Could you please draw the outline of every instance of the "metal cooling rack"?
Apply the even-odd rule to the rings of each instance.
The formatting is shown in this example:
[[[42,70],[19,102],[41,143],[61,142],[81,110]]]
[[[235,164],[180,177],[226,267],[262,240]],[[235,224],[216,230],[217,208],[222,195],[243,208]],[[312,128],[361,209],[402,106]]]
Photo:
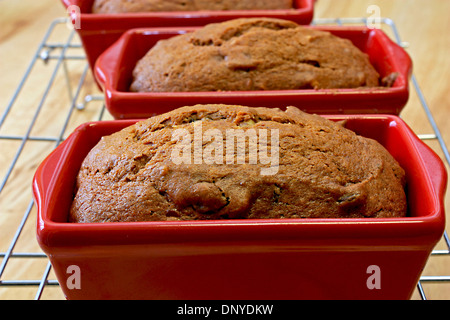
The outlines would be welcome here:
[[[112,119],[105,110],[102,94],[95,83],[76,32],[68,27],[67,19],[61,18],[52,22],[32,58],[21,80],[0,116],[0,150],[5,143],[16,145],[16,153],[1,162],[0,170],[0,231],[1,243],[7,243],[6,247],[0,247],[0,299],[64,299],[47,257],[40,249],[35,239],[35,231],[36,211],[30,189],[33,174],[39,164],[49,152],[57,146],[78,125],[87,121]],[[419,135],[425,142],[436,142],[446,164],[450,166],[450,154],[415,77],[411,76],[412,96],[415,92],[429,124],[430,131]],[[432,291],[427,291],[427,286],[448,286],[450,293],[450,275],[423,275],[417,286],[416,297],[425,300]],[[429,262],[450,264],[450,241],[446,231],[439,246],[432,252]],[[316,19],[312,24],[334,24],[338,25],[359,24],[368,25],[368,18],[344,19]],[[407,47],[407,43],[402,41],[393,20],[382,18],[378,21],[402,47]],[[40,97],[28,97],[27,86],[37,86],[42,89]],[[30,145],[39,146],[44,145],[43,152],[28,159]],[[18,191],[15,182],[19,176],[29,184]],[[15,124],[18,118],[29,125],[21,131],[16,129]],[[19,198],[21,206],[7,205],[14,202]],[[32,103],[23,98],[32,99]],[[10,219],[14,222],[6,224]],[[7,217],[1,221],[2,216]]]

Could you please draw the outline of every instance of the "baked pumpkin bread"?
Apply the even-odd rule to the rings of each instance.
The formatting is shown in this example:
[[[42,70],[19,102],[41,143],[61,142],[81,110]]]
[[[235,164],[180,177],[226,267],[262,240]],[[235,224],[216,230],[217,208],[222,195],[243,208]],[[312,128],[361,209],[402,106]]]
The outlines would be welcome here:
[[[337,37],[328,32],[317,30],[302,26],[290,21],[268,18],[242,18],[208,25],[194,32],[175,36],[169,39],[159,41],[137,64],[133,72],[133,79],[130,90],[136,92],[178,92],[274,90],[376,87],[380,85],[379,74],[370,63],[368,55],[360,51],[350,40]]]
[[[204,0],[120,0],[95,0],[92,9],[92,13],[119,13],[142,12],[180,11],[195,11],[212,10],[216,11],[231,10],[265,10],[288,9],[293,9],[293,0]]]
[[[77,180],[74,199],[70,213],[70,222],[98,222],[234,219],[341,218],[362,218],[401,217],[406,215],[405,172],[385,148],[376,141],[358,135],[339,124],[316,115],[307,114],[291,106],[285,110],[222,105],[198,105],[182,108],[144,120],[102,139],[89,153],[82,164]]]

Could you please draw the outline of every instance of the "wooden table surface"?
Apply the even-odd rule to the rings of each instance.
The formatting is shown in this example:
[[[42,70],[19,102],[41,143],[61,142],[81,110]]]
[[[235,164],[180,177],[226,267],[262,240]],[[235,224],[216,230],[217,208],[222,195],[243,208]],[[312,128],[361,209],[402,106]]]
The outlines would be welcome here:
[[[414,62],[414,74],[446,144],[450,146],[450,127],[448,123],[450,112],[450,99],[448,77],[450,73],[450,38],[447,33],[450,28],[450,1],[442,0],[319,0],[316,5],[315,18],[369,17],[372,13],[367,10],[372,5],[378,6],[381,16],[392,19]],[[71,96],[84,69],[85,62],[74,60],[65,67],[69,81],[63,71],[58,71],[47,94],[45,90],[57,62],[51,61],[45,63],[39,59],[34,66],[28,81],[24,86],[0,130],[0,136],[13,136],[22,137],[26,135],[41,137],[52,136],[61,131],[61,124],[66,120],[67,106],[71,104]],[[59,0],[0,0],[0,20],[2,24],[0,31],[0,116],[4,112],[29,65],[51,22],[56,18],[67,16]],[[29,140],[22,148],[20,139],[0,140],[0,181],[7,175],[11,162],[15,164],[0,195],[0,254],[0,262],[4,257],[4,253],[8,251],[29,204],[31,197],[31,179],[38,164],[55,146],[55,142],[39,143]],[[10,258],[0,278],[0,299],[32,299],[36,297],[37,285],[27,286],[13,285],[14,280],[23,279],[29,281],[40,280],[47,266],[47,258],[20,257],[21,252],[40,252],[35,239],[35,211],[33,207],[13,251],[16,255]],[[433,133],[416,93],[412,90],[412,95],[402,116],[417,134]],[[87,109],[74,111],[63,134],[67,135],[78,124],[97,118],[101,103],[93,102]],[[450,275],[450,259],[448,255],[431,259],[423,275]],[[450,299],[450,283],[424,283],[425,292],[428,299]],[[89,70],[80,96],[99,94]],[[41,299],[64,299],[58,286],[46,286]],[[61,36],[67,37],[68,27],[60,26],[50,40],[57,42]],[[443,155],[437,141],[432,140],[428,143],[438,154]],[[37,118],[33,116],[44,95],[45,102]],[[16,162],[13,156],[21,149]],[[416,291],[412,299],[420,298]],[[51,271],[49,279],[56,279]],[[449,208],[449,196],[445,202]],[[107,114],[102,119],[109,119]],[[71,87],[68,91],[67,82]]]

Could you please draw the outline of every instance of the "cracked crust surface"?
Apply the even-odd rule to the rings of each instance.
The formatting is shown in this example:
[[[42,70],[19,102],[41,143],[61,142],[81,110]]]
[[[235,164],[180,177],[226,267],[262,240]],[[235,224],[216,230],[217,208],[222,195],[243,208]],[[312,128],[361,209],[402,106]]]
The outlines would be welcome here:
[[[160,41],[138,62],[133,72],[133,81],[129,89],[134,92],[250,91],[259,90],[320,89],[343,88],[376,87],[380,85],[379,74],[371,64],[367,55],[354,46],[350,40],[337,37],[328,32],[307,28],[290,21],[266,18],[235,19],[234,20],[208,25],[192,33],[184,34]]]
[[[155,221],[176,220],[291,218],[400,217],[406,215],[405,173],[392,156],[377,142],[360,136],[338,124],[315,115],[310,115],[290,106],[286,110],[219,105],[199,105],[191,107],[186,107],[142,121],[102,139],[86,157],[79,172],[75,196],[70,215],[71,222]],[[215,132],[214,139],[203,139],[198,146],[203,154],[212,143],[219,140],[226,146],[226,131],[237,130],[258,132],[278,131],[279,162],[276,173],[272,175],[261,175],[261,168],[272,165],[259,163],[251,164],[248,157],[243,165],[233,161],[229,163],[207,162],[195,163],[195,131],[201,125],[202,133]],[[191,143],[186,145],[192,152],[191,164],[175,163],[172,151],[186,141],[174,137],[175,130],[184,130],[184,137],[191,135]],[[271,139],[266,139],[269,152],[275,148]]]
[[[286,9],[293,9],[293,0],[213,0],[132,0],[95,0],[92,9],[92,13],[118,13],[141,12],[181,11],[190,11],[213,10],[217,11],[228,10],[263,10]]]

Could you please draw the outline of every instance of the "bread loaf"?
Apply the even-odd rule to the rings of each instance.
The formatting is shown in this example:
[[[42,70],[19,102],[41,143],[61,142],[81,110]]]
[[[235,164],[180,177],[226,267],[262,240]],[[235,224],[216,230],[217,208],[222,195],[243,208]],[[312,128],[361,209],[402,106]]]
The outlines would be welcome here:
[[[335,218],[361,218],[402,217],[406,215],[405,172],[384,147],[375,141],[358,135],[339,124],[318,116],[305,113],[291,106],[285,110],[222,105],[198,105],[178,109],[137,123],[102,139],[86,157],[79,172],[70,218],[72,222],[111,222],[191,220],[242,219]]]
[[[195,32],[181,35],[159,41],[137,64],[133,72],[133,80],[130,90],[136,92],[181,92],[279,90],[375,87],[380,85],[379,74],[371,64],[367,55],[354,46],[350,40],[337,37],[328,32],[321,31],[298,25],[294,22],[277,19],[259,18],[231,20],[223,23],[211,24]]]
[[[120,13],[143,12],[180,11],[195,11],[212,10],[216,11],[231,10],[265,10],[288,9],[293,9],[293,4],[292,0],[205,0],[135,0],[131,1],[127,0],[95,0],[92,9],[92,13]]]

